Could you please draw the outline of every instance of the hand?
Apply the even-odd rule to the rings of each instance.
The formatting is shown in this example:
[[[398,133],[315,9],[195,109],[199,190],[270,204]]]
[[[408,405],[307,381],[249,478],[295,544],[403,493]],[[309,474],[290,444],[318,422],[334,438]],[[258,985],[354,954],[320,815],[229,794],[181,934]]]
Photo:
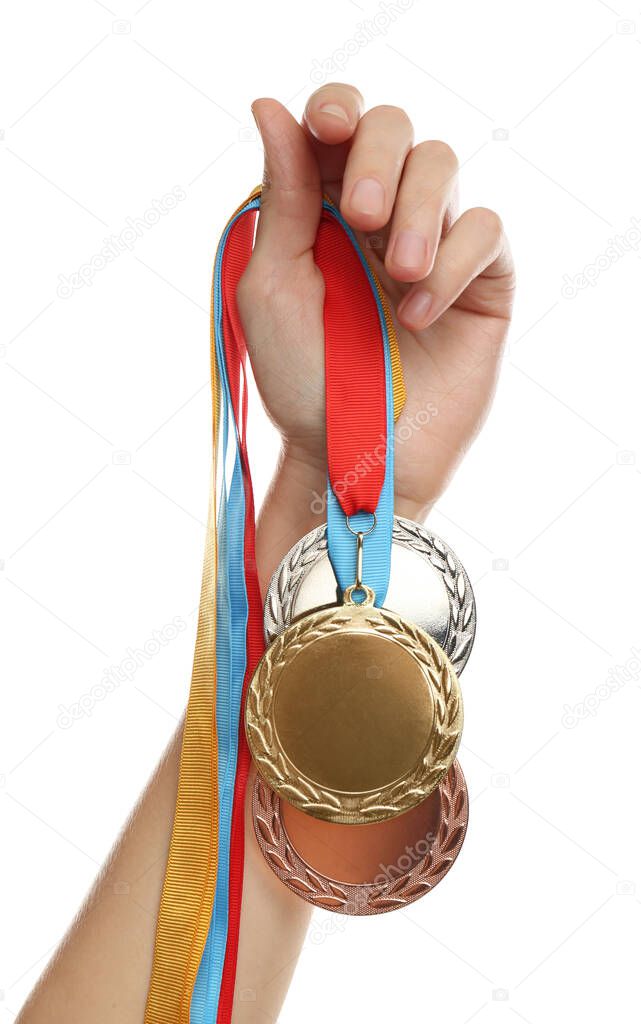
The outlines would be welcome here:
[[[412,125],[402,109],[382,105],[362,114],[362,97],[354,87],[333,83],[319,89],[309,99],[301,126],[277,100],[259,99],[252,105],[265,150],[264,188],[255,249],[239,288],[238,301],[257,384],[269,416],[281,432],[285,456],[325,468],[323,302],[325,284],[312,256],[324,192],[330,195],[352,227],[386,291],[394,312],[408,399],[396,429],[409,424],[396,448],[395,487],[398,508],[420,519],[444,489],[455,468],[481,426],[492,399],[502,348],[510,319],[514,288],[513,266],[500,219],[493,211],[477,207],[457,216],[457,158],[445,142],[429,141],[414,145]]]

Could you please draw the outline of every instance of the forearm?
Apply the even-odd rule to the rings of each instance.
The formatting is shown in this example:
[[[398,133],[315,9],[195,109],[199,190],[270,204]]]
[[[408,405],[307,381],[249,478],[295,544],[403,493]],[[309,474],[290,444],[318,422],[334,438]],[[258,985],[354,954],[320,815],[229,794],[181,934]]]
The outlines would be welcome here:
[[[272,574],[287,551],[306,533],[324,521],[324,514],[319,504],[323,502],[326,485],[326,474],[324,466],[313,461],[295,449],[281,452],[278,464],[258,517],[256,540],[256,554],[261,590],[264,597]]]
[[[147,988],[151,970],[156,921],[169,845],[177,787],[182,725],[174,736],[130,817],[78,915],[17,1019],[19,1024],[88,1024],[142,1024]]]
[[[77,918],[19,1017],[20,1024],[41,1024],[64,1020],[68,1024],[141,1024],[152,963],[155,929],[171,833],[177,786],[182,728],[181,724],[139,801]],[[234,1013],[234,1024],[274,1019],[283,1000],[310,917],[307,905],[290,893],[266,867],[251,833],[251,820],[248,814],[246,860],[237,981],[238,998]],[[314,490],[322,493],[324,474],[322,467],[311,466],[293,455],[282,457],[260,515],[257,531],[257,564],[263,592],[275,567],[292,544],[321,520],[310,508]]]

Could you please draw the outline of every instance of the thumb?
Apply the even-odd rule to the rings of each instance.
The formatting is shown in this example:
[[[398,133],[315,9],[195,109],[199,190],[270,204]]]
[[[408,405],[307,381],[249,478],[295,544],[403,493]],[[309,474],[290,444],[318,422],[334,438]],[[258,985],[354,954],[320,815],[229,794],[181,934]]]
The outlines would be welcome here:
[[[315,241],[322,205],[322,195],[319,167],[305,131],[283,105],[272,99],[259,99],[251,106],[264,146],[264,168],[263,189],[255,249],[256,255],[274,262],[294,259],[312,248]]]

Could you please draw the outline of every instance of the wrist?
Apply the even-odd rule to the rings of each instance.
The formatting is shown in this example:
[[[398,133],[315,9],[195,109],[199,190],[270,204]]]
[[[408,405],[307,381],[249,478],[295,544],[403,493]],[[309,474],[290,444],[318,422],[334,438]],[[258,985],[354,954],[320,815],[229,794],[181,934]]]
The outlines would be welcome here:
[[[276,469],[258,516],[256,540],[256,558],[261,589],[264,595],[272,574],[284,556],[299,539],[311,530],[325,522],[326,516],[326,470],[324,461],[289,445],[283,445]]]
[[[282,457],[287,468],[287,475],[297,480],[303,491],[307,493],[312,511],[320,512],[323,517],[326,511],[327,466],[326,457],[294,444],[284,443]],[[420,523],[424,521],[431,510],[434,501],[422,502],[412,495],[402,494],[395,490],[394,509],[395,514]]]
[[[284,556],[301,537],[326,521],[327,473],[325,458],[293,444],[283,443],[277,466],[258,518],[256,541],[256,557],[261,589],[264,594],[274,571]],[[405,495],[395,494],[395,514],[419,522],[423,522],[431,508]]]

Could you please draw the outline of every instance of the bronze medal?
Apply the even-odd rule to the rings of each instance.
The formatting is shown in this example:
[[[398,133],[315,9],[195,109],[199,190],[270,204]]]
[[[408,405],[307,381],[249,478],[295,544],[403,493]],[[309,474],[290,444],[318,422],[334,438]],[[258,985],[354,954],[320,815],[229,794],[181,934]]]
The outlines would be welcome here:
[[[428,797],[443,779],[456,757],[462,726],[462,703],[457,676],[447,656],[433,638],[390,611],[373,607],[374,593],[362,584],[346,590],[343,605],[313,612],[294,622],[273,641],[257,667],[248,691],[246,719],[247,740],[260,775],[274,791],[298,809],[327,822],[347,824],[378,823],[410,810]],[[355,603],[354,592],[364,592],[363,603]]]
[[[455,761],[438,788],[425,800],[410,811],[386,822],[359,826],[337,825],[313,819],[288,804],[269,788],[259,775],[256,780],[253,795],[253,814],[255,834],[263,856],[272,870],[287,887],[312,905],[343,914],[360,916],[384,913],[404,907],[430,892],[447,873],[456,859],[465,837],[468,817],[468,798],[464,777],[459,764]]]

